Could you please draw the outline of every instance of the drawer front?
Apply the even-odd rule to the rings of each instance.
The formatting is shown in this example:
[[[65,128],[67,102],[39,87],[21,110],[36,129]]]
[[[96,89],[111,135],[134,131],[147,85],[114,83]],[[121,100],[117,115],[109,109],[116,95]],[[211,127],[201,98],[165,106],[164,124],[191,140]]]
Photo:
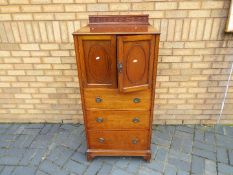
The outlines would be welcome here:
[[[117,89],[89,88],[85,88],[84,91],[85,108],[88,109],[109,109],[130,110],[150,110],[151,104],[151,94],[150,90],[146,90],[142,91],[127,93],[120,93]]]
[[[96,131],[90,130],[88,131],[89,141],[89,145],[90,149],[111,149],[138,150],[145,150],[149,148],[148,143],[148,137],[149,133],[147,130],[139,131]]]
[[[149,123],[150,111],[117,111],[99,110],[87,110],[86,113],[87,120],[87,124],[86,124],[88,129],[149,129]]]

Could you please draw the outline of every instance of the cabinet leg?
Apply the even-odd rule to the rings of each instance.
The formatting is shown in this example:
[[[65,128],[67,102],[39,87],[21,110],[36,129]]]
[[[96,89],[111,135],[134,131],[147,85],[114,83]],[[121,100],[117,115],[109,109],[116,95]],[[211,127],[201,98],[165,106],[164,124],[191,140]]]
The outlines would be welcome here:
[[[92,161],[94,157],[95,156],[93,156],[89,153],[87,153],[86,156],[87,161]]]
[[[144,160],[148,162],[149,163],[151,159],[151,154],[148,155],[144,156],[143,155]]]

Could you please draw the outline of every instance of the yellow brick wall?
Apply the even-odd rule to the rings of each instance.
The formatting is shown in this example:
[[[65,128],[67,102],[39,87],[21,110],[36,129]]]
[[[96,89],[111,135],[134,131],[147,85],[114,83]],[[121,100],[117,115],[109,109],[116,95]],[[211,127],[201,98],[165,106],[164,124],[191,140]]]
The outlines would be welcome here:
[[[171,1],[163,0],[38,0],[0,0],[0,122],[82,122],[82,116],[76,68],[73,45],[72,32],[87,24],[88,14],[139,14],[144,13],[150,15],[150,23],[161,31],[161,36],[155,106],[154,123],[167,124],[194,124],[199,123],[210,124],[215,123],[219,114],[230,67],[233,60],[233,34],[224,33],[225,26],[230,0],[175,0]],[[233,123],[233,95],[232,78],[222,118],[222,123]]]

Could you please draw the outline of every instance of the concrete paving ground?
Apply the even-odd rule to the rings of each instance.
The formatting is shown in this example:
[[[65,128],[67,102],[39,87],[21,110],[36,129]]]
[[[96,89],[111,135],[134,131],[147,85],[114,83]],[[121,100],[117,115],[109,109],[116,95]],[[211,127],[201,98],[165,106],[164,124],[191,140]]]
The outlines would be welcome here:
[[[96,158],[91,162],[87,162],[85,158],[85,153],[86,147],[84,129],[83,125],[59,124],[0,124],[0,175],[81,175],[85,174],[90,175],[158,175],[233,175],[233,127],[219,125],[208,127],[197,125],[157,126],[153,126],[152,150],[153,154],[151,162],[147,164],[142,158],[134,157],[100,157]]]

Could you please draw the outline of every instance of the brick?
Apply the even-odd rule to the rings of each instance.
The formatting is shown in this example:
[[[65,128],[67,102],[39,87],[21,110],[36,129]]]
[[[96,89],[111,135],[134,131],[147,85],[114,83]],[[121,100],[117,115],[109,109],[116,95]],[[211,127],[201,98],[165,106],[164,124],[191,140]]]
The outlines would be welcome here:
[[[51,64],[35,64],[34,67],[34,69],[51,69]]]
[[[188,17],[210,17],[210,15],[211,11],[209,10],[190,10],[188,13]]]
[[[57,5],[51,4],[53,5],[43,5],[42,8],[44,12],[63,12],[64,10],[64,9],[63,5],[58,4],[60,5],[56,4]]]
[[[157,81],[160,81],[158,82],[163,81],[169,81],[169,76],[157,76]]]
[[[162,62],[181,62],[182,58],[181,56],[163,56],[162,58]]]
[[[207,90],[207,88],[190,88],[189,87],[188,92],[195,93],[205,93]]]
[[[19,79],[17,80],[26,82],[35,81],[35,77],[31,76],[21,76],[17,78]]]
[[[185,1],[183,2],[179,2],[179,9],[199,9],[201,5],[201,2],[197,1],[196,3],[195,1],[189,2]]]
[[[54,16],[55,15],[51,14],[46,13],[48,14],[44,13],[34,13],[33,16],[34,19],[37,20],[54,20]]]
[[[32,28],[34,35],[35,42],[41,42],[41,38],[40,34],[39,25],[37,22],[35,23],[36,22],[32,23]]]
[[[10,51],[0,51],[0,55],[3,57],[7,57],[10,56]]]
[[[126,11],[130,10],[130,4],[128,3],[110,3],[110,10],[113,11],[125,11],[126,9]]]
[[[166,10],[177,9],[178,5],[177,2],[156,2],[155,5],[155,10]]]
[[[162,48],[184,48],[184,42],[176,42],[172,41],[174,42],[164,42],[164,47]]]
[[[160,37],[161,41],[165,41],[167,37],[167,32],[168,20],[166,19],[162,19],[161,22],[161,31],[163,31],[161,34],[161,39]]]
[[[42,58],[42,62],[45,63],[61,63],[61,61],[60,57],[44,57],[46,58]]]
[[[187,17],[188,13],[186,10],[170,10],[172,11],[167,11],[165,12],[165,16],[168,18],[183,18]]]
[[[197,41],[193,42],[185,42],[185,48],[205,48],[205,42],[200,41]]]
[[[184,41],[188,40],[190,25],[190,19],[184,19],[182,33],[182,40],[186,40]]]
[[[30,22],[26,22],[25,27],[28,38],[28,42],[32,43],[33,41],[34,43],[34,35],[32,30],[32,26]]]
[[[150,2],[147,2],[143,3],[133,3],[132,5],[132,9],[135,10],[154,10],[154,3]]]
[[[51,55],[54,56],[69,56],[69,52],[67,51],[51,51]]]
[[[51,3],[51,0],[31,0],[31,3],[34,4],[47,4]]]
[[[200,19],[198,20],[197,29],[196,36],[196,40],[201,40],[203,37],[203,33],[205,25],[205,20],[204,19]]]
[[[19,4],[18,0],[9,0],[9,2],[7,3],[12,4]],[[29,0],[23,0],[19,3],[22,4],[28,4],[29,2]]]
[[[210,68],[211,67],[211,63],[206,62],[204,63],[193,63],[192,66],[194,68]]]
[[[7,5],[8,4],[7,0],[0,0],[0,5]]]
[[[13,22],[11,22],[11,26],[13,34],[13,35],[15,42],[20,42],[20,36],[18,28],[17,23]]]
[[[229,12],[225,9],[214,9],[212,10],[211,11],[211,17],[227,17],[228,13]]]
[[[211,48],[198,48],[200,49],[195,49],[194,51],[194,55],[211,55],[215,53],[215,49]]]
[[[204,33],[203,38],[204,40],[208,40],[210,38],[212,26],[213,20],[211,19],[207,19],[205,25]]]
[[[12,6],[5,6],[0,8],[1,12],[4,13],[11,13],[20,12],[19,6],[15,6],[11,5]]]
[[[193,50],[191,49],[174,49],[173,52],[174,55],[192,55],[193,54]]]
[[[47,34],[45,22],[39,22],[39,26],[41,38],[43,42],[48,42]]]
[[[219,30],[218,26],[220,26],[221,20],[219,19],[214,19],[213,23],[212,28],[210,39],[213,40],[217,40],[218,36],[218,32]]]
[[[61,42],[60,30],[59,23],[54,21],[52,23],[54,31],[54,38],[56,42]]]
[[[57,44],[52,44],[54,43],[50,44],[40,44],[40,49],[45,50],[59,50],[59,45]]]
[[[20,44],[21,51],[22,50],[39,50],[39,45],[37,44]]]
[[[24,12],[41,12],[42,10],[41,5],[22,5],[21,7],[21,11]]]
[[[86,11],[86,5],[84,4],[74,4],[76,5],[73,4],[71,5],[65,5],[65,11],[70,12],[77,12]]]
[[[207,9],[218,9],[218,8],[222,9],[224,4],[224,2],[222,1],[206,1],[202,2],[202,8]]]
[[[15,98],[24,98],[22,99],[27,98],[31,98],[31,95],[29,94],[15,94],[15,96],[14,94]]]
[[[48,82],[53,81],[54,78],[50,76],[40,76],[36,77],[37,81],[40,81],[45,82],[43,81]]]
[[[62,35],[61,36],[62,41],[64,42],[68,42],[69,37],[68,36],[68,31],[67,24],[65,22],[61,22],[60,24],[61,32]]]
[[[176,20],[175,29],[175,33],[174,40],[177,41],[181,41],[182,32],[183,20]]]
[[[225,42],[219,41],[208,41],[206,42],[206,46],[207,48],[211,47],[216,48],[216,47],[220,47],[225,44],[223,43]]]
[[[87,11],[107,11],[108,9],[108,5],[106,4],[87,4]]]
[[[16,81],[16,77],[12,76],[1,76],[0,79],[2,81],[8,82],[9,80],[9,82]]]
[[[23,63],[41,63],[41,59],[36,57],[24,57],[23,59]]]
[[[9,70],[8,73],[8,75],[25,75],[25,72],[22,70]]]
[[[0,21],[4,21],[11,20],[11,15],[9,14],[0,14]]]
[[[168,25],[167,42],[168,41],[173,41],[174,39],[174,34],[175,30],[174,32],[175,24],[175,20],[169,20]]]
[[[50,42],[54,42],[54,37],[52,23],[51,22],[47,22],[46,25],[46,30],[48,34],[48,41]]]
[[[69,3],[73,3],[75,1],[73,0],[53,0],[53,3],[59,3],[60,5],[60,3],[64,4]]]
[[[190,31],[189,36],[189,40],[195,40],[196,32],[197,24],[197,20],[196,19],[192,19],[190,25]]]
[[[14,14],[12,15],[14,20],[32,20],[32,14]]]
[[[55,13],[55,19],[58,20],[70,20],[75,19],[75,13],[62,13],[64,14],[59,13]]]

